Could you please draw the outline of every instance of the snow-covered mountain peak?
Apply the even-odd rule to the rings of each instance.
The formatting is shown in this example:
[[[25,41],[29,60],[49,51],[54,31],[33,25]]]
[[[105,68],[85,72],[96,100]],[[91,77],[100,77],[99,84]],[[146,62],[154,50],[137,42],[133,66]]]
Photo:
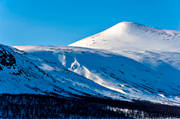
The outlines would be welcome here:
[[[143,27],[145,26],[134,22],[128,22],[124,21],[126,22],[121,22],[115,25],[104,31],[105,32],[118,32],[116,31],[126,32],[130,30],[135,29],[137,30],[137,28]]]
[[[180,43],[180,31],[167,30],[159,29],[147,26],[132,22],[121,22],[104,31],[95,35],[86,38],[69,45],[72,46],[85,47],[98,49],[102,49],[119,52],[119,51],[123,49],[133,50],[148,50],[155,51],[153,50],[160,51],[179,51],[180,49],[179,47]]]
[[[128,22],[124,21],[125,22],[121,22],[111,27],[118,27],[116,28],[120,27],[119,28],[131,26],[131,25],[136,24],[132,22]]]
[[[121,22],[111,27],[119,27],[119,29],[125,27],[127,28],[139,26],[145,26],[138,23],[132,22],[123,21],[125,22]]]

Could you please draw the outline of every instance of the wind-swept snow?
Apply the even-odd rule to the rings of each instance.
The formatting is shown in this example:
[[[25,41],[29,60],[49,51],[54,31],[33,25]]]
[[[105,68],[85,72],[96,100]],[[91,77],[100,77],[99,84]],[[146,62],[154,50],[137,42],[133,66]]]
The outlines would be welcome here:
[[[62,80],[62,75],[65,75],[67,84],[73,88],[82,92],[94,95],[105,96],[117,99],[123,99],[128,100],[135,99],[146,100],[163,103],[170,104],[178,104],[179,102],[178,98],[180,89],[178,88],[180,84],[168,78],[164,78],[166,74],[163,74],[157,69],[150,68],[143,64],[139,63],[136,61],[123,56],[106,51],[100,50],[96,50],[83,48],[63,47],[58,47],[26,46],[16,46],[16,48],[23,50],[28,54],[26,56],[31,58],[34,57],[37,66],[40,66],[46,62],[48,66],[55,67],[56,70],[50,71],[49,72],[52,76]],[[84,82],[80,81],[76,84],[77,77],[72,76],[60,73],[64,69],[73,72],[79,76],[85,77]],[[95,84],[90,85],[89,81],[91,81]],[[81,89],[83,87],[87,88],[88,90]],[[37,63],[37,59],[41,60]],[[97,84],[100,87],[96,87]],[[59,61],[59,56],[61,57]],[[178,81],[178,76],[176,81]],[[68,82],[72,82],[71,84]],[[67,78],[72,77],[69,79]]]

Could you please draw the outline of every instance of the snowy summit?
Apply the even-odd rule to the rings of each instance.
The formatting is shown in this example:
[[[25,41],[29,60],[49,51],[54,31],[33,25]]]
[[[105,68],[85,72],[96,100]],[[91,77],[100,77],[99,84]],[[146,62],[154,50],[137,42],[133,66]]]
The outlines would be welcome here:
[[[166,30],[159,29],[151,27],[150,27],[136,23],[130,22],[121,22],[104,31],[95,35],[91,36],[69,45],[71,46],[86,47],[91,48],[102,49],[106,49],[112,51],[117,51],[117,52],[122,49],[135,50],[149,50],[168,51],[179,51],[180,49],[180,31]]]

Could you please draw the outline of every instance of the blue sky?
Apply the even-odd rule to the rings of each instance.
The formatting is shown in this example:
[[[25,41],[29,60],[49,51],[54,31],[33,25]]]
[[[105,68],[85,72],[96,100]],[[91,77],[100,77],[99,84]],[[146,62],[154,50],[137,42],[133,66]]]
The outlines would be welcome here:
[[[129,21],[136,22],[147,25],[159,28],[165,29],[180,30],[180,0],[0,0],[0,43],[8,45],[67,45],[88,36],[92,35],[110,27],[122,21]]]

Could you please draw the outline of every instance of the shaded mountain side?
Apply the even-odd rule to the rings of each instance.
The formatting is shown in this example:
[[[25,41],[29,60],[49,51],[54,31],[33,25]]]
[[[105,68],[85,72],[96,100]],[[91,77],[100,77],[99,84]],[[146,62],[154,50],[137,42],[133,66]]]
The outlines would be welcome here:
[[[14,65],[16,65],[16,61],[14,56],[9,52],[7,51],[3,48],[1,48],[0,51],[0,65],[2,65],[0,68],[2,71],[2,66],[6,66],[6,67],[10,68]]]

